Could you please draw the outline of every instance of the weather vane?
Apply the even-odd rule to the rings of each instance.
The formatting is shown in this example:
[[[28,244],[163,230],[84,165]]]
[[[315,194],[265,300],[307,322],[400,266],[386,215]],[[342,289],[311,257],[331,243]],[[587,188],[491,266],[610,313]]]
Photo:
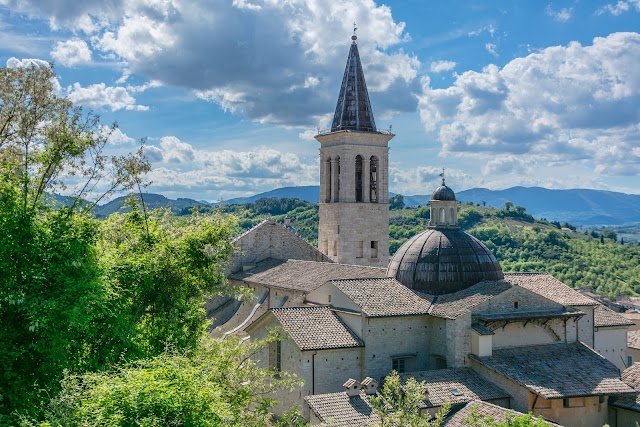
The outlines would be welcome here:
[[[438,176],[442,177],[442,185],[445,185],[445,169],[443,166],[442,171],[442,173]]]
[[[354,44],[357,39],[356,33],[357,29],[356,23],[354,21],[353,26],[353,34],[352,39],[354,42]]]

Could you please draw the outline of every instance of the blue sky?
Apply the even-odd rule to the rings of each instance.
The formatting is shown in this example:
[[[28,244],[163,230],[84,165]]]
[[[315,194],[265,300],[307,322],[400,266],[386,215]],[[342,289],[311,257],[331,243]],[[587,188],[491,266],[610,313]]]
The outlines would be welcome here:
[[[230,1],[158,0],[0,0],[0,64],[15,67],[42,60],[54,62],[62,93],[75,102],[99,113],[104,123],[119,122],[119,131],[113,136],[109,149],[113,154],[134,149],[139,138],[146,138],[147,155],[153,166],[149,191],[172,196],[216,201],[290,185],[312,185],[318,182],[318,143],[312,138],[319,128],[327,128],[335,106],[353,27],[356,21],[359,47],[378,128],[392,128],[396,136],[390,143],[390,191],[406,194],[429,194],[436,185],[440,168],[447,168],[448,182],[456,191],[477,186],[498,189],[519,185],[553,188],[594,188],[640,194],[640,0],[598,1],[460,1],[432,2],[409,0],[380,3],[364,0],[234,0]]]

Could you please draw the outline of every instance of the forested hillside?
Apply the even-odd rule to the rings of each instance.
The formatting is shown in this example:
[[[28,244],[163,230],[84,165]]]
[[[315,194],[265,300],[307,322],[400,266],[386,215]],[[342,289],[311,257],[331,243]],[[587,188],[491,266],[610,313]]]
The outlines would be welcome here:
[[[505,272],[521,272],[546,271],[573,287],[592,286],[598,293],[612,297],[623,293],[640,294],[640,246],[636,243],[629,243],[619,239],[615,232],[608,229],[596,231],[579,231],[571,224],[536,219],[527,212],[525,207],[509,204],[502,209],[465,204],[459,212],[459,222],[461,227],[482,241],[494,252]],[[270,215],[281,223],[288,215],[299,235],[315,246],[317,242],[318,207],[302,200],[269,198],[241,205],[230,205],[217,208],[224,212],[237,215],[240,229],[246,230]],[[396,199],[390,212],[390,249],[392,254],[407,240],[425,229],[429,219],[429,207],[404,208]]]

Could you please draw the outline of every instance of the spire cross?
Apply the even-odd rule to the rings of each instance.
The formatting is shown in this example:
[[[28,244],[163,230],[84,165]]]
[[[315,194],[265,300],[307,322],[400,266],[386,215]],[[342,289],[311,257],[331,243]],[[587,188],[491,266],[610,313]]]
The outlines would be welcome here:
[[[438,175],[441,177],[442,177],[442,185],[445,185],[445,169],[443,166],[442,173]]]
[[[354,44],[357,39],[356,33],[357,29],[356,23],[354,21],[353,26],[353,33],[352,38]]]

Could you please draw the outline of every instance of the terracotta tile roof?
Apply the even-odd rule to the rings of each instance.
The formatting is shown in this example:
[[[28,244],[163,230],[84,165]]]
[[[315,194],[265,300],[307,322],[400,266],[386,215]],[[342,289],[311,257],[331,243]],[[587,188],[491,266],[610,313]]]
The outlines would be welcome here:
[[[491,299],[512,287],[512,285],[503,281],[489,281],[485,282],[481,282],[469,288],[453,293],[439,296],[433,300],[432,307],[429,314],[440,317],[454,319],[465,313],[474,307]],[[435,298],[425,294],[421,294],[426,298]]]
[[[597,302],[561,282],[561,281],[546,273],[512,273],[510,274],[505,274],[505,280],[515,285],[520,286],[553,301],[566,306],[593,306],[598,304]]]
[[[316,289],[329,280],[340,279],[365,278],[386,278],[386,269],[376,267],[358,266],[325,262],[320,262],[296,260],[279,260],[269,259],[257,264],[255,268],[248,271],[235,273],[229,277],[233,279],[242,280],[249,283],[300,291],[307,293]]]
[[[305,400],[310,408],[322,422],[332,426],[357,427],[370,425],[374,425],[380,422],[380,418],[373,410],[366,394],[362,393],[355,396],[349,397],[346,392],[341,392],[337,393],[331,393],[305,396]]]
[[[355,303],[360,306],[365,314],[370,317],[399,316],[405,315],[426,314],[431,305],[430,300],[420,296],[393,278],[385,278],[377,279],[356,279],[334,280],[330,282],[340,290]]]
[[[504,320],[524,320],[543,319],[556,318],[565,319],[574,317],[577,318],[584,316],[584,312],[570,308],[565,310],[532,310],[516,312],[483,313],[476,315],[475,318],[486,322]]]
[[[633,322],[627,319],[620,314],[604,306],[599,304],[594,309],[594,327],[630,326],[635,324]]]
[[[618,394],[633,392],[633,389],[622,381],[616,366],[581,343],[560,344],[554,344],[495,349],[492,356],[478,357],[470,353],[469,357],[478,361],[485,366],[507,377],[546,399],[553,399],[585,396]]]
[[[454,368],[437,370],[421,371],[401,374],[400,378],[403,385],[409,378],[414,378],[419,382],[425,381],[427,388],[427,397],[422,403],[421,407],[426,408],[438,407],[448,401],[453,405],[465,403],[475,400],[488,400],[510,398],[509,394],[494,384],[484,379],[478,374],[469,368]]]
[[[636,330],[634,331],[628,331],[627,334],[627,344],[629,348],[640,349],[640,330]]]
[[[626,368],[622,373],[621,377],[623,381],[635,389],[640,391],[640,363],[633,363],[630,367]]]
[[[629,410],[640,413],[640,394],[633,394],[635,395],[622,396],[615,399],[611,406],[617,407]]]
[[[493,331],[483,324],[479,322],[473,322],[471,326],[472,329],[480,335],[496,335]]]
[[[464,407],[452,415],[446,418],[440,427],[467,427],[470,425],[469,420],[472,416],[481,420],[491,418],[496,422],[501,423],[505,422],[508,418],[523,415],[523,413],[501,407],[490,403],[479,401],[473,401],[464,406]],[[558,426],[558,424],[547,422],[551,426]]]
[[[318,307],[298,307],[276,308],[271,310],[274,315],[296,344],[302,350],[311,350],[341,348],[360,347],[364,345],[360,339],[352,332],[332,310],[325,306]]]

